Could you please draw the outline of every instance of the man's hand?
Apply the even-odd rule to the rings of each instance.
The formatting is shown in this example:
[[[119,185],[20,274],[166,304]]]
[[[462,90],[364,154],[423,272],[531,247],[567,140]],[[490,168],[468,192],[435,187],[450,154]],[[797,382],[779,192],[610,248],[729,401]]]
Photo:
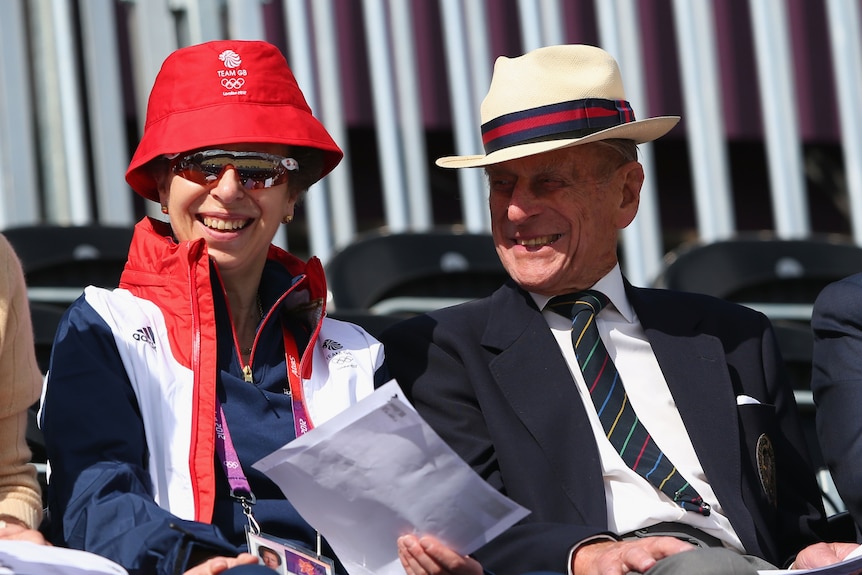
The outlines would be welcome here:
[[[228,569],[239,565],[252,564],[259,564],[258,560],[255,556],[248,553],[243,553],[236,557],[223,557],[219,556],[210,558],[202,563],[191,568],[184,572],[184,575],[216,575]]]
[[[801,551],[797,556],[793,566],[794,569],[808,569],[822,567],[842,561],[848,554],[859,546],[857,543],[834,542],[832,543],[818,543],[810,545]]]
[[[644,573],[659,560],[677,553],[688,551],[697,547],[674,537],[656,536],[623,541],[599,541],[587,544],[577,550],[573,559],[573,574],[578,575],[625,575],[631,572]]]
[[[419,538],[414,535],[406,535],[399,538],[397,542],[400,561],[408,575],[439,575],[443,574],[458,575],[482,575],[483,569],[480,563],[470,557],[461,555],[431,536],[424,536]]]

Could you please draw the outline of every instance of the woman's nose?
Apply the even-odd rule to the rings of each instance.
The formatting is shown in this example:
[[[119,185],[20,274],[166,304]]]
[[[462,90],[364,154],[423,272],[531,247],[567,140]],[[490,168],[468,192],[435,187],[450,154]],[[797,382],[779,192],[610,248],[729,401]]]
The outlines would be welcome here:
[[[212,189],[211,194],[217,197],[224,203],[230,203],[242,198],[246,195],[246,190],[242,182],[236,169],[232,166],[228,166],[221,173],[214,188]]]

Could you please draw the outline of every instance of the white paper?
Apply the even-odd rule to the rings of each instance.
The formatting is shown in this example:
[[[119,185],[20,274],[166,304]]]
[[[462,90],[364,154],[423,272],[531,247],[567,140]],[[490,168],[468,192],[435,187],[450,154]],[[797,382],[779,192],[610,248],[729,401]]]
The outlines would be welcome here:
[[[29,575],[127,575],[127,571],[121,566],[101,556],[83,551],[51,546],[39,545],[30,542],[11,540],[0,540],[0,574]]]
[[[828,566],[818,568],[806,569],[788,569],[766,570],[759,570],[757,575],[772,575],[783,574],[804,575],[808,574],[827,575],[855,575],[862,571],[862,546],[859,546],[846,556],[842,562]]]
[[[326,538],[350,575],[404,575],[397,554],[397,538],[405,533],[428,534],[437,537],[463,555],[471,553],[527,515],[529,511],[504,496],[490,486],[447,446],[408,403],[396,382],[390,382],[347,410],[259,461],[254,466],[277,484],[301,515]]]

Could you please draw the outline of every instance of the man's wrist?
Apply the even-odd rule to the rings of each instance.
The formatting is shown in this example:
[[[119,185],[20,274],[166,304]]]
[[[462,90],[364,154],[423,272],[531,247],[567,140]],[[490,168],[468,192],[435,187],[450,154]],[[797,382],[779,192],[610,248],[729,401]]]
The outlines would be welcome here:
[[[588,545],[595,543],[607,541],[617,541],[621,540],[618,536],[610,532],[596,534],[584,539],[572,546],[568,555],[567,568],[567,575],[576,575],[575,566],[575,556],[579,550]]]

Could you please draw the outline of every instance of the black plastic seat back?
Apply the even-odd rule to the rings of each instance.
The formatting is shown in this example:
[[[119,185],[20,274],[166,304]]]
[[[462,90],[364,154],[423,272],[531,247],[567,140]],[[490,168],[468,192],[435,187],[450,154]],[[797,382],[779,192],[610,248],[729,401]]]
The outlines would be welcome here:
[[[98,225],[84,226],[38,225],[6,229],[2,232],[12,245],[21,261],[31,301],[67,306],[88,284],[109,288],[116,287],[126,261],[133,232],[132,227],[105,226]]]
[[[791,303],[811,304],[819,293],[827,284],[862,270],[862,247],[850,243],[821,239],[789,240],[750,238],[742,238],[684,247],[669,254],[665,268],[655,284],[661,287],[703,293],[738,302]]]
[[[490,234],[470,234],[439,230],[425,233],[406,233],[394,234],[374,233],[363,236],[334,255],[326,266],[327,281],[333,297],[334,311],[359,310],[385,314],[390,313],[406,315],[488,295],[501,286],[508,277],[497,255]]]

